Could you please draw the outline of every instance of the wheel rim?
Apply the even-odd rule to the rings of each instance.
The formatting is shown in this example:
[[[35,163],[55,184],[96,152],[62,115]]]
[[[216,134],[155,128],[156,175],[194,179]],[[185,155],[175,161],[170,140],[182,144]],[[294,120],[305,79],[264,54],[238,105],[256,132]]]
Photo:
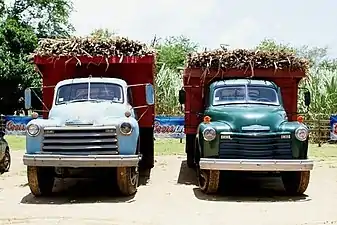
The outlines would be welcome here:
[[[5,170],[8,170],[10,166],[10,155],[8,151],[6,151],[4,158],[4,166]]]
[[[134,168],[131,169],[130,177],[130,181],[133,186],[137,185],[138,179],[138,168],[136,167],[137,168],[132,169]]]

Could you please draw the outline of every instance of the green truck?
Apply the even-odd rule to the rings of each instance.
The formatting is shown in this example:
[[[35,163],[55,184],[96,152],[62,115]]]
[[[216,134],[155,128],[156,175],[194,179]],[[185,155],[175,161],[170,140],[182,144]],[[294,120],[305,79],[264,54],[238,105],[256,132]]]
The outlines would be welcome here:
[[[285,53],[254,52],[246,50],[223,51],[219,50],[191,55],[188,60],[188,64],[184,72],[184,87],[179,93],[179,102],[185,106],[185,124],[187,160],[188,166],[196,168],[200,189],[206,193],[213,193],[218,190],[221,171],[252,171],[263,174],[273,173],[281,176],[286,191],[290,194],[303,194],[309,185],[310,172],[313,168],[313,161],[308,158],[308,146],[309,132],[308,128],[303,122],[303,118],[297,114],[299,83],[306,75],[307,61]],[[304,91],[304,106],[310,106],[310,92]]]

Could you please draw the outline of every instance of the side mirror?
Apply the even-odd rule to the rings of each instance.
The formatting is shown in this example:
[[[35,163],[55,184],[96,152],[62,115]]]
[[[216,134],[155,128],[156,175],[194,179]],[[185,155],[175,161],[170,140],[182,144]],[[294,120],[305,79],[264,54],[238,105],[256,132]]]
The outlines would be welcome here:
[[[180,91],[179,89],[179,103],[182,104],[180,105],[185,104],[186,98],[186,94],[185,90],[181,89]]]
[[[26,89],[24,95],[25,93],[25,109],[31,109],[31,90],[32,89],[28,88]]]
[[[311,101],[311,96],[309,91],[305,91],[307,92],[304,92],[304,102],[307,107],[310,105]]]
[[[154,103],[154,88],[152,84],[146,84],[145,88],[146,100],[147,105],[153,105]]]

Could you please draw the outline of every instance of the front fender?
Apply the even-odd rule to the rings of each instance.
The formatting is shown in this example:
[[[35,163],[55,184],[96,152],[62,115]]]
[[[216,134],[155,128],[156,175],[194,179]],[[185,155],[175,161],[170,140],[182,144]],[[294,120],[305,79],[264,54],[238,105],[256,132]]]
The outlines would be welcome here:
[[[296,129],[300,127],[304,127],[308,129],[308,127],[302,123],[296,121],[293,121],[289,122],[285,122],[280,125],[279,130],[283,132],[287,132],[291,133],[292,145],[292,153],[294,158],[299,159],[307,159],[308,152],[309,138],[309,134],[306,141],[300,141],[295,137],[295,133]]]
[[[31,124],[35,124],[39,126],[40,126],[40,133],[36,136],[33,137],[29,136],[26,132],[26,153],[31,154],[39,153],[41,150],[42,139],[43,139],[44,128],[50,126],[56,126],[58,125],[58,121],[51,119],[46,119],[36,118],[38,119],[33,119],[27,123],[27,127]]]
[[[197,135],[197,142],[199,146],[200,156],[203,157],[214,157],[218,155],[219,146],[220,138],[220,133],[226,131],[231,131],[231,127],[227,124],[222,122],[214,121],[216,122],[205,123],[201,123],[198,128]],[[215,129],[217,134],[215,139],[212,141],[205,141],[203,137],[203,132],[206,127],[211,127]]]
[[[137,154],[137,147],[139,136],[139,126],[138,122],[135,118],[131,117],[126,118],[125,116],[124,118],[116,119],[118,120],[114,122],[119,122],[116,124],[117,130],[117,137],[118,141],[119,151],[121,155],[132,155]],[[120,131],[120,124],[124,122],[128,122],[132,125],[133,129],[133,132],[129,135],[123,135]]]

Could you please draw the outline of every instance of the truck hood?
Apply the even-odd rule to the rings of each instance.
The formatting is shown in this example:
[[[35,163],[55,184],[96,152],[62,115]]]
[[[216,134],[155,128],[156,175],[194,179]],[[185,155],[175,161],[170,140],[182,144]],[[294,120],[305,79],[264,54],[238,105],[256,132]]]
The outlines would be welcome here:
[[[263,105],[243,104],[236,105],[218,106],[212,107],[207,110],[206,114],[210,116],[212,121],[220,121],[228,124],[234,132],[250,132],[262,130],[269,131],[278,131],[279,127],[286,119],[286,114],[282,106],[277,106]]]
[[[130,109],[124,104],[108,102],[77,102],[73,103],[58,105],[54,106],[49,113],[49,119],[57,121],[57,124],[61,126],[67,123],[80,124],[107,125],[107,122],[113,120],[117,118],[121,118],[125,117],[125,112]]]

